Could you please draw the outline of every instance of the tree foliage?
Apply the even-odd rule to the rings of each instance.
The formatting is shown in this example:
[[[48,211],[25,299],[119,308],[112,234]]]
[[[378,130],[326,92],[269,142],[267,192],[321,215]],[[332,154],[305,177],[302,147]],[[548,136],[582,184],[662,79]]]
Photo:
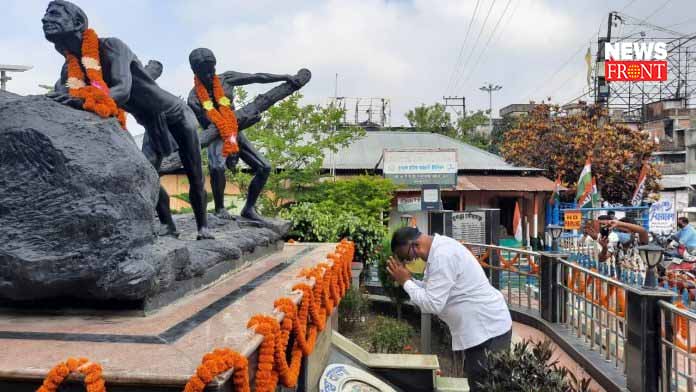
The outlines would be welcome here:
[[[373,262],[377,257],[377,249],[387,230],[382,219],[382,213],[389,210],[396,186],[390,180],[372,176],[359,176],[353,178],[335,181],[327,181],[307,191],[298,198],[299,202],[283,212],[283,216],[291,221],[292,225],[290,236],[303,241],[318,242],[337,241],[343,238],[349,238],[356,242],[356,260],[364,263]]]
[[[343,111],[333,107],[322,107],[318,105],[300,105],[302,94],[296,93],[275,105],[262,114],[261,122],[243,131],[251,142],[266,158],[271,164],[273,169],[259,203],[260,211],[267,216],[276,216],[287,201],[293,200],[308,187],[312,186],[318,182],[321,176],[321,168],[325,152],[330,151],[336,152],[340,148],[348,145],[364,133],[363,129],[340,126]],[[230,176],[231,181],[239,187],[243,194],[247,193],[251,175],[247,172],[239,171]]]
[[[407,112],[405,115],[414,131],[432,132],[444,135],[485,150],[488,150],[492,147],[489,139],[486,135],[476,131],[476,127],[483,125],[488,124],[489,119],[485,111],[480,111],[466,113],[461,117],[453,119],[444,105],[437,103],[432,105],[422,105]]]
[[[414,131],[434,132],[452,136],[454,129],[450,113],[446,111],[446,107],[439,103],[427,106],[425,104],[408,111],[405,115]]]
[[[546,169],[548,177],[555,178],[560,175],[564,186],[570,189],[565,198],[573,199],[578,178],[588,156],[592,156],[592,173],[595,178],[602,197],[609,202],[626,204],[630,202],[638,180],[643,161],[648,160],[657,147],[647,133],[630,129],[623,125],[604,121],[604,112],[593,107],[588,107],[579,114],[566,114],[558,112],[558,107],[543,104],[536,106],[529,116],[520,118],[518,127],[505,133],[501,149],[502,157],[516,165]],[[645,195],[660,188],[656,181],[660,174],[655,166],[649,164],[648,180]]]

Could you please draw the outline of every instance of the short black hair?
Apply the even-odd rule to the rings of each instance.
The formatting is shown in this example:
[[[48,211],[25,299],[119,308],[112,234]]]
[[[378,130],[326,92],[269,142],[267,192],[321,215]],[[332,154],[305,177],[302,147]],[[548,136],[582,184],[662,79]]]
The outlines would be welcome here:
[[[409,245],[409,243],[416,240],[420,237],[421,233],[417,228],[409,227],[401,227],[394,232],[392,236],[391,245],[391,249],[392,253],[395,253],[397,248],[404,246]]]
[[[679,217],[678,220],[680,222],[687,225],[689,224],[689,221],[687,217],[681,216],[683,217]]]
[[[214,54],[211,49],[205,48],[197,48],[192,51],[189,56],[189,62],[192,69],[196,64],[205,60],[212,60],[216,62],[216,58]]]
[[[597,217],[597,220],[612,220],[611,216],[607,214],[608,215],[601,215]]]

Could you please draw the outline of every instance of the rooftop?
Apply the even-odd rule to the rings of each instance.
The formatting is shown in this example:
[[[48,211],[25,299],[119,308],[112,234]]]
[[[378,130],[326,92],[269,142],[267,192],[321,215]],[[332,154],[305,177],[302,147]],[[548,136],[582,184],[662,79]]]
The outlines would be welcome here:
[[[336,170],[373,170],[381,164],[380,160],[385,149],[397,150],[402,149],[457,149],[458,170],[479,172],[488,171],[496,171],[512,173],[517,173],[529,171],[541,171],[541,169],[515,166],[506,162],[499,156],[441,134],[426,132],[394,131],[375,131],[370,132],[347,147],[340,150],[335,154],[327,153],[322,167],[329,170],[332,166],[332,158]]]

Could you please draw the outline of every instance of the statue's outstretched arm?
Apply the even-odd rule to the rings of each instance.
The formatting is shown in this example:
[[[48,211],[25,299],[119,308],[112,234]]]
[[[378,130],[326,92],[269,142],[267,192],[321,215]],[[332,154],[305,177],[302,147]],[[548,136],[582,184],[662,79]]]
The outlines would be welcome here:
[[[253,74],[229,71],[222,74],[221,78],[224,84],[228,86],[238,86],[259,83],[273,83],[278,82],[291,81],[292,77],[291,75],[281,75],[266,73],[255,73]]]

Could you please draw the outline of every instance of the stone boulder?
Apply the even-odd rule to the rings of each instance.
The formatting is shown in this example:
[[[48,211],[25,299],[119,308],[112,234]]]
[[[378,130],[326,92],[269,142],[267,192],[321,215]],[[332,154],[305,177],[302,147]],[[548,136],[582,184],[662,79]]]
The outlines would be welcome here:
[[[0,298],[17,300],[64,296],[68,295],[95,299],[117,297],[141,284],[141,280],[135,279],[116,289],[105,283],[115,280],[113,275],[125,273],[119,266],[129,258],[130,250],[155,242],[154,206],[158,195],[159,180],[156,172],[135,145],[130,135],[119,127],[115,119],[103,120],[94,114],[66,107],[41,96],[22,97],[4,93],[0,97],[0,228]],[[142,271],[132,271],[135,277],[142,277]]]
[[[224,274],[234,271],[253,259],[277,250],[289,228],[286,221],[251,222],[244,219],[221,220],[209,215],[209,226],[216,240],[195,241],[196,227],[192,214],[177,216],[176,223],[182,234],[180,238],[156,237],[159,226],[155,214],[159,185],[158,175],[136,146],[130,135],[121,129],[115,119],[102,120],[94,114],[60,105],[42,96],[20,96],[0,92],[0,303],[11,306],[34,302],[63,304],[63,299],[82,299],[92,304],[117,302],[148,310],[162,306],[214,281]]]

